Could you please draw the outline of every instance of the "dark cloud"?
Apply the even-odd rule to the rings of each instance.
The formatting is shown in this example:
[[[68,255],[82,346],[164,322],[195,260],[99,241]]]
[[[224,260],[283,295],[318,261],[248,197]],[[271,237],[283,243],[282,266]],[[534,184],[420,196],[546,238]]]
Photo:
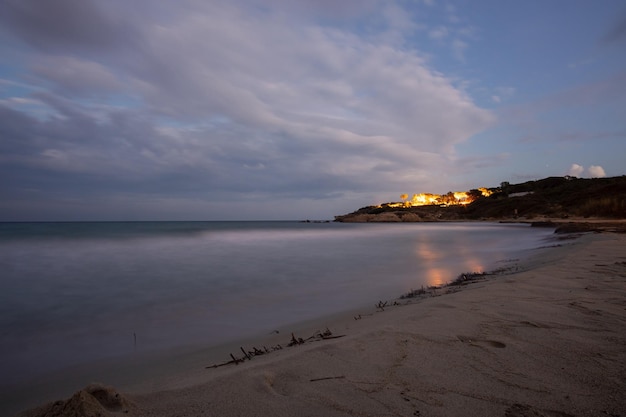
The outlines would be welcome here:
[[[101,7],[101,2],[90,0],[52,0],[48,1],[30,0],[5,0],[0,5],[0,22],[10,28],[18,36],[35,47],[51,51],[62,51],[68,48],[83,50],[88,50],[94,48],[99,50],[118,47],[128,38],[131,32],[129,26],[124,24],[124,14],[112,15],[105,13]]]
[[[618,43],[626,41],[626,13],[622,13],[620,18],[610,29],[602,39],[603,43],[609,44]]]
[[[11,179],[7,184],[12,183],[28,188],[36,187],[37,179],[48,189],[55,188],[82,192],[93,191],[102,192],[120,189],[153,193],[167,192],[173,195],[192,192],[258,192],[306,195],[321,195],[330,181],[338,187],[358,185],[352,181],[310,168],[302,161],[311,156],[295,151],[301,158],[295,158],[279,144],[266,148],[252,147],[246,151],[241,145],[232,141],[233,137],[209,130],[191,132],[171,139],[152,125],[142,114],[116,111],[96,117],[75,109],[66,101],[48,95],[39,97],[59,115],[40,121],[0,105],[0,122],[2,137],[3,161]]]
[[[39,135],[38,122],[30,117],[20,112],[0,104],[0,136],[3,140],[0,140],[0,161],[6,161],[10,154],[22,154],[32,152],[32,148],[30,145],[34,138],[29,137],[24,128],[28,127]]]

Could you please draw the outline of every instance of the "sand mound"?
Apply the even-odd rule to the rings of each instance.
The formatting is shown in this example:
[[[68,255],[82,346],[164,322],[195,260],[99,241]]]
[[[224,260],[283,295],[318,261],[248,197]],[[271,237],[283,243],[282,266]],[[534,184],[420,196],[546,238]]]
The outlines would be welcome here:
[[[63,401],[57,401],[21,414],[20,417],[107,417],[127,414],[132,407],[130,402],[112,388],[97,384],[92,384],[75,393],[70,399]]]

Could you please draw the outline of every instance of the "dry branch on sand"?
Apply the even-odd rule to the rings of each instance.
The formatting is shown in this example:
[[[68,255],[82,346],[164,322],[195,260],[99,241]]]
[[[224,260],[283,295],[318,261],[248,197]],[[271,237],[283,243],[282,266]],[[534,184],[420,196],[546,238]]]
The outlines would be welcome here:
[[[217,364],[206,366],[206,369],[222,367],[223,366],[242,363],[247,360],[252,360],[254,357],[264,355],[274,351],[283,349],[282,345],[280,344],[273,346],[269,349],[263,345],[263,350],[253,346],[252,350],[245,350],[242,346],[240,349],[244,356],[239,358],[231,353],[230,356],[231,360]],[[308,342],[335,339],[344,337],[346,335],[335,335],[327,328],[323,331],[318,331],[307,339],[304,339],[300,337],[296,337],[294,333],[291,333],[291,339],[287,345],[287,347],[302,345]]]

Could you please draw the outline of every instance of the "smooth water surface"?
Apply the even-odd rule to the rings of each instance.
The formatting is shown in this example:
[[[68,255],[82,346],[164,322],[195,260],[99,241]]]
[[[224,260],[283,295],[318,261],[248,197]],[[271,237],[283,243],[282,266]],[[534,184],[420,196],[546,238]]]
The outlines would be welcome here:
[[[189,345],[216,345],[238,338],[267,332],[282,325],[359,307],[395,297],[423,285],[439,285],[452,280],[461,272],[486,271],[530,248],[536,247],[552,231],[520,225],[473,223],[360,224],[276,222],[133,222],[125,223],[0,223],[0,330],[2,337],[0,364],[1,384],[6,386],[28,380],[48,371],[92,360],[127,355],[137,350],[156,350]]]

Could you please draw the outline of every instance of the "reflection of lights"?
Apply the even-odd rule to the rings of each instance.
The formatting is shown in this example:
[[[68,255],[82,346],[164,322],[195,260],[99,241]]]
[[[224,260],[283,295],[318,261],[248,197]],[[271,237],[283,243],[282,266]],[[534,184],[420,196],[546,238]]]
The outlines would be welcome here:
[[[446,284],[448,280],[449,271],[445,270],[441,268],[428,268],[424,270],[426,277],[428,287],[429,286],[440,286]]]
[[[417,253],[420,258],[425,261],[430,261],[440,259],[443,255],[442,253],[438,253],[429,246],[427,242],[420,242],[417,248]]]
[[[439,286],[445,284],[451,272],[443,268],[438,267],[435,265],[438,260],[443,258],[444,254],[445,253],[436,251],[434,246],[429,245],[428,241],[422,241],[417,244],[416,252],[423,266],[420,271],[420,274],[424,274],[428,286]]]
[[[477,261],[479,260],[473,259],[465,259],[464,262],[465,268],[465,272],[484,272],[484,268],[482,264]]]
[[[464,246],[460,246],[460,251],[462,251],[458,255],[462,263],[464,270],[462,271],[458,271],[459,273],[466,272],[484,272],[484,267],[483,263],[472,254],[468,247]]]
[[[431,245],[426,239],[418,242],[415,250],[420,266],[418,273],[421,279],[426,281],[428,286],[439,286],[447,284],[459,274],[467,272],[484,272],[484,264],[472,254],[470,248],[466,247],[462,244],[457,244],[451,245],[457,248],[459,252],[452,254],[437,249],[437,246]],[[454,256],[454,270],[446,266],[445,261],[445,256]]]

